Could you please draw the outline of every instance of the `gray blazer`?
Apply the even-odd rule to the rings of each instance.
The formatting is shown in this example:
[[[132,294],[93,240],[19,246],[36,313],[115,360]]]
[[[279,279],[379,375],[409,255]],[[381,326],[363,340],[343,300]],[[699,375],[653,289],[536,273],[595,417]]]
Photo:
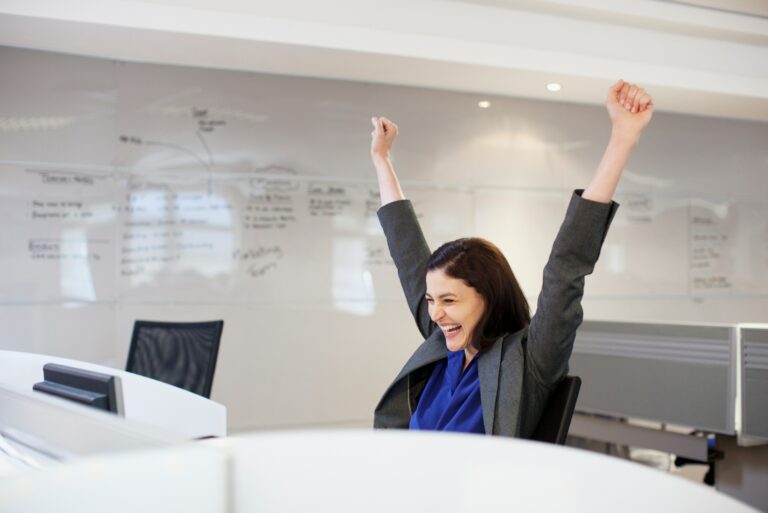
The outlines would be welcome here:
[[[517,332],[501,336],[489,350],[479,356],[478,366],[484,425],[486,434],[528,438],[532,435],[551,390],[566,375],[577,328],[581,324],[583,316],[581,305],[585,276],[592,273],[609,226],[618,206],[615,202],[604,204],[581,198],[581,191],[575,191],[545,267],[543,283],[536,310],[529,326]],[[425,298],[426,263],[431,255],[411,204],[407,199],[382,206],[378,213],[409,307],[425,340],[416,350],[384,394],[375,410],[374,428],[408,428],[410,419],[426,383],[436,363],[448,355],[443,333],[430,318]]]

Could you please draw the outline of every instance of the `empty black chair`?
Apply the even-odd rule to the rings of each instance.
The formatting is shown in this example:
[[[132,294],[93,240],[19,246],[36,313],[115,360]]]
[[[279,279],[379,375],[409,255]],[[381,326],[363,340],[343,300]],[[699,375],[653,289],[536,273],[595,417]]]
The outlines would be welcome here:
[[[577,400],[582,380],[576,376],[566,376],[555,388],[550,395],[541,417],[531,439],[561,445],[565,444],[566,439]]]
[[[221,336],[223,328],[223,321],[189,322],[165,322],[137,320],[134,325],[126,370],[133,373],[141,375],[179,387],[207,398],[210,396]]]

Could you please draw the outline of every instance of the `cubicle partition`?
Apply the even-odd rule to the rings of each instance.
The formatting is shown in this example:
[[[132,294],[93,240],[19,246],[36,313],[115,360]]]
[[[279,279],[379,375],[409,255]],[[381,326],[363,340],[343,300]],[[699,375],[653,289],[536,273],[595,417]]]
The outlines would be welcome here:
[[[741,325],[740,330],[741,352],[740,367],[741,377],[740,381],[741,391],[741,438],[746,443],[760,442],[768,444],[768,325]]]
[[[737,389],[737,332],[732,326],[718,325],[655,324],[586,321],[579,330],[570,363],[570,373],[584,378],[576,411],[620,417],[628,417],[692,427],[704,431],[726,434],[735,434],[735,409]]]
[[[737,436],[739,445],[768,444],[768,324],[705,325],[585,321],[578,333],[570,363],[570,373],[582,377],[583,382],[576,409],[578,413],[593,414],[615,418],[628,418],[689,427],[700,432]]]
[[[764,509],[768,506],[768,399],[768,325],[759,324],[704,325],[586,321],[579,330],[570,363],[570,373],[581,377],[583,381],[570,431],[570,435],[627,446],[655,449],[710,465],[710,476],[719,490]]]

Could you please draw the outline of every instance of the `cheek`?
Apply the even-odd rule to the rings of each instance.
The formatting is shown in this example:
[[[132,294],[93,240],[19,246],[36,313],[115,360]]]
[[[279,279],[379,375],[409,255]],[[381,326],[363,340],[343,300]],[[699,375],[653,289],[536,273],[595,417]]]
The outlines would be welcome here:
[[[473,322],[472,317],[466,308],[455,307],[453,308],[447,308],[445,312],[449,313],[451,318],[465,326]]]
[[[468,315],[472,322],[473,326],[478,324],[484,312],[483,304],[481,304],[472,309],[472,311]]]

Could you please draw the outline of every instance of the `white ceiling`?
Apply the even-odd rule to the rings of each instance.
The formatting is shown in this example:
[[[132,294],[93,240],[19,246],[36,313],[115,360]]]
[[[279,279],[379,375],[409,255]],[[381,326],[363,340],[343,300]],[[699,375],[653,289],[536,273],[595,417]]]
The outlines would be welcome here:
[[[768,122],[768,2],[753,0],[732,1],[698,0],[683,2],[648,0],[364,0],[146,0],[0,0],[0,44],[133,61],[164,63],[397,84],[584,103],[601,103],[608,85],[618,77],[637,82],[653,92],[658,110]],[[553,80],[562,84],[562,91],[550,94],[544,86]]]

